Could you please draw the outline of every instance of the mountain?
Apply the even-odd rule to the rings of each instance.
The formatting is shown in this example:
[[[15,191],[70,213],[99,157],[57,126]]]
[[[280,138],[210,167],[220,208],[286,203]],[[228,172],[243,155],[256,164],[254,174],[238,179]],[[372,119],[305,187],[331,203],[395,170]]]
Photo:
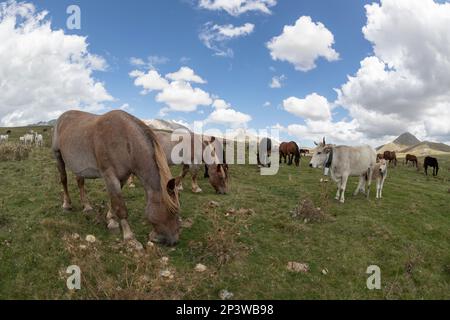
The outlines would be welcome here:
[[[394,144],[408,146],[413,146],[420,143],[422,142],[418,139],[412,134],[408,132],[406,132],[393,141]]]
[[[54,120],[46,121],[41,121],[35,124],[29,125],[30,126],[36,127],[37,126],[53,126],[55,125],[57,120],[55,118]]]
[[[182,129],[185,130],[190,131],[187,127],[174,121],[170,121],[158,119],[153,119],[149,120],[143,120],[143,122],[155,130],[168,131],[172,132],[178,129]]]
[[[435,155],[444,154],[450,153],[450,146],[445,144],[441,143],[426,141],[422,142],[418,139],[411,133],[408,132],[401,135],[393,141],[377,148],[377,153],[383,153],[386,151],[394,151],[400,154],[413,154],[417,156]]]

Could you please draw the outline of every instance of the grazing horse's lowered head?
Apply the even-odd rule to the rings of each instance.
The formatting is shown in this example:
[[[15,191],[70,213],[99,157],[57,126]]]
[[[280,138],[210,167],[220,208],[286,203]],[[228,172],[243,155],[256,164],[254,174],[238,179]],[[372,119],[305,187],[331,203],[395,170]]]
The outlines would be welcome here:
[[[211,165],[207,165],[208,169],[208,178],[211,185],[215,190],[217,194],[221,194],[222,195],[227,194],[228,190],[228,165],[226,164],[213,164]]]

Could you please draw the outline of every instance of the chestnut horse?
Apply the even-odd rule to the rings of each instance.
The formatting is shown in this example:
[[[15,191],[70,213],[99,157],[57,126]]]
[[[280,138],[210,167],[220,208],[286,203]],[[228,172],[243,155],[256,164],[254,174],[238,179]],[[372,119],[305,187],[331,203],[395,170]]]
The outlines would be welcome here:
[[[300,160],[301,156],[300,154],[300,150],[296,142],[290,141],[292,142],[285,142],[281,143],[279,148],[280,158],[280,164],[282,161],[282,159],[284,159],[286,164],[286,158],[288,161],[288,165],[292,165],[294,160],[297,167],[300,165]]]
[[[396,168],[397,164],[397,161],[396,152],[394,151],[385,151],[383,155],[383,159],[389,161],[389,164],[393,163]]]
[[[412,162],[414,167],[418,168],[418,159],[415,155],[407,154],[405,160],[405,165],[408,165],[409,162]]]
[[[128,211],[121,190],[129,177],[133,174],[139,178],[145,190],[147,202],[146,207],[146,214],[154,229],[150,236],[150,240],[172,245],[178,242],[180,232],[179,203],[176,185],[177,181],[172,178],[164,153],[153,131],[140,120],[123,111],[113,111],[101,116],[79,111],[68,111],[59,118],[55,126],[52,146],[64,191],[63,209],[70,211],[72,207],[67,185],[66,167],[75,174],[80,192],[81,201],[85,211],[93,210],[87,198],[84,186],[85,179],[103,178],[110,198],[110,209],[107,215],[108,229],[115,229],[121,227],[124,240],[129,242],[138,249],[143,249],[142,245],[136,240],[128,222]]]
[[[183,140],[189,143],[191,150],[191,157],[188,161],[180,163],[175,163],[172,159],[172,153],[180,142],[181,141],[172,141],[172,135],[173,133],[165,131],[155,131],[159,142],[162,147],[169,165],[175,165],[182,164],[183,168],[179,178],[181,187],[181,180],[184,179],[187,174],[190,173],[192,178],[192,192],[199,193],[202,191],[197,182],[197,177],[203,163],[206,165],[205,174],[207,171],[207,176],[212,187],[213,187],[217,194],[226,194],[228,191],[228,165],[224,164],[224,160],[219,159],[218,155],[222,150],[222,146],[218,147],[219,141],[215,139],[211,139],[211,141],[203,141],[202,136],[192,133],[183,133],[177,134],[178,138]],[[208,149],[211,153],[211,158],[214,162],[205,161],[204,156],[205,150]]]

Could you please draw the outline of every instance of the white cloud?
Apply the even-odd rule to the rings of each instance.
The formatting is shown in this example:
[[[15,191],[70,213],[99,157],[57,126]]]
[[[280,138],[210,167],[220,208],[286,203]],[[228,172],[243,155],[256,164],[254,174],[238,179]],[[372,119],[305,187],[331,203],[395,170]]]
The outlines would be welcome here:
[[[271,83],[269,85],[270,88],[275,89],[281,88],[283,85],[283,81],[284,81],[288,78],[284,75],[280,75],[282,76],[274,76],[272,79]]]
[[[333,122],[329,120],[321,121],[305,120],[306,125],[294,124],[287,126],[287,132],[298,139],[303,141],[307,140],[312,141],[322,141],[323,137],[326,137],[330,143],[352,145],[360,144],[364,139],[363,134],[358,130],[359,126],[356,120]]]
[[[205,84],[207,82],[197,75],[195,73],[191,68],[187,67],[182,67],[176,72],[167,74],[166,77],[167,78],[174,81],[181,81],[192,82],[201,84]]]
[[[271,106],[271,102],[267,101],[262,105],[265,107],[270,107]]]
[[[229,126],[236,128],[237,127],[241,127],[246,126],[246,124],[252,120],[251,116],[229,108],[225,109],[217,109],[212,112],[205,121],[205,123],[210,123],[221,124]]]
[[[207,48],[213,50],[217,56],[228,57],[233,57],[234,53],[232,49],[228,48],[226,45],[228,41],[232,39],[246,36],[250,34],[254,31],[254,25],[250,23],[247,23],[241,26],[234,26],[230,24],[226,25],[218,25],[207,22],[203,27],[199,35],[200,39]]]
[[[170,85],[166,87],[160,92],[156,96],[156,101],[165,104],[168,108],[164,110],[166,113],[170,111],[189,112],[196,111],[198,106],[207,106],[211,105],[213,101],[208,93],[198,88],[193,88],[190,83],[183,81],[172,81]]]
[[[333,49],[334,39],[334,35],[320,22],[316,23],[308,16],[301,16],[293,26],[288,25],[284,27],[282,34],[271,39],[267,44],[270,53],[273,60],[287,61],[293,64],[297,70],[305,72],[316,68],[316,60],[322,57],[329,61],[335,61],[339,59],[339,54]]]
[[[144,61],[144,59],[135,57],[131,57],[129,61],[131,65],[137,67],[141,67],[149,69],[156,69],[156,66],[165,64],[170,61],[169,58],[163,56],[151,55]]]
[[[382,0],[380,4],[376,3],[366,6],[368,22],[363,29],[364,36],[373,44],[374,55],[362,60],[360,69],[338,90],[338,103],[348,109],[351,116],[358,120],[364,133],[370,137],[377,137],[381,135],[397,135],[407,130],[430,139],[436,138],[449,140],[450,106],[450,34],[447,29],[450,24],[450,3],[438,3],[431,0]]]
[[[114,100],[105,88],[104,84],[93,78],[93,72],[107,69],[107,63],[103,58],[90,53],[88,49],[88,44],[85,37],[74,35],[67,35],[61,30],[52,30],[51,22],[47,17],[47,11],[37,12],[33,4],[21,2],[8,1],[0,4],[0,113],[0,125],[6,126],[23,125],[56,118],[67,109],[79,109],[93,111],[103,110],[103,103]]]
[[[213,106],[216,110],[221,109],[227,109],[231,108],[231,105],[224,100],[222,99],[218,99],[214,100]]]
[[[143,87],[143,91],[141,91],[141,94],[147,94],[153,91],[158,91],[163,90],[169,86],[169,82],[165,79],[155,70],[150,70],[146,73],[139,70],[135,70],[129,73],[130,77],[135,78],[134,85]]]
[[[331,120],[331,107],[328,101],[325,97],[321,96],[316,93],[313,93],[302,99],[291,97],[283,101],[283,106],[286,111],[299,117],[314,120]]]
[[[270,7],[276,6],[277,0],[214,0],[199,0],[199,7],[205,9],[217,11],[221,11],[222,10],[233,16],[238,16],[244,13],[252,11],[261,12],[267,14],[271,14]]]

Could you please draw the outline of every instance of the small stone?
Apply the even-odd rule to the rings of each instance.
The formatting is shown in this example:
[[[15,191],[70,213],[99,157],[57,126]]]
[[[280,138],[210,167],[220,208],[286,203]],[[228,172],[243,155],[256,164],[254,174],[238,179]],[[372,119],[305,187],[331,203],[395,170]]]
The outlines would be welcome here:
[[[220,204],[218,202],[214,201],[210,201],[208,204],[208,206],[212,208],[216,208],[220,206]]]
[[[221,290],[219,294],[220,299],[225,300],[229,300],[233,298],[234,294],[232,292],[228,292],[230,291],[223,289],[225,290]]]
[[[72,233],[72,239],[77,240],[81,239],[80,238],[80,235],[78,233],[74,233],[73,235]]]
[[[328,269],[326,268],[322,270],[322,274],[325,275],[329,274],[328,273]]]
[[[309,265],[304,263],[294,262],[289,262],[287,266],[287,269],[292,272],[301,273],[305,273],[309,272]]]
[[[86,237],[86,241],[90,243],[95,243],[96,241],[96,240],[95,236],[91,235],[87,235]]]
[[[174,277],[171,271],[169,270],[163,270],[160,272],[160,276],[167,279],[173,279]]]
[[[78,247],[82,250],[86,250],[87,248],[87,246],[85,245],[81,245]]]
[[[160,260],[162,264],[166,265],[166,263],[167,265],[169,261],[169,257],[162,257]]]
[[[205,265],[201,264],[197,264],[195,268],[195,271],[201,273],[206,271],[207,269],[207,267]]]

